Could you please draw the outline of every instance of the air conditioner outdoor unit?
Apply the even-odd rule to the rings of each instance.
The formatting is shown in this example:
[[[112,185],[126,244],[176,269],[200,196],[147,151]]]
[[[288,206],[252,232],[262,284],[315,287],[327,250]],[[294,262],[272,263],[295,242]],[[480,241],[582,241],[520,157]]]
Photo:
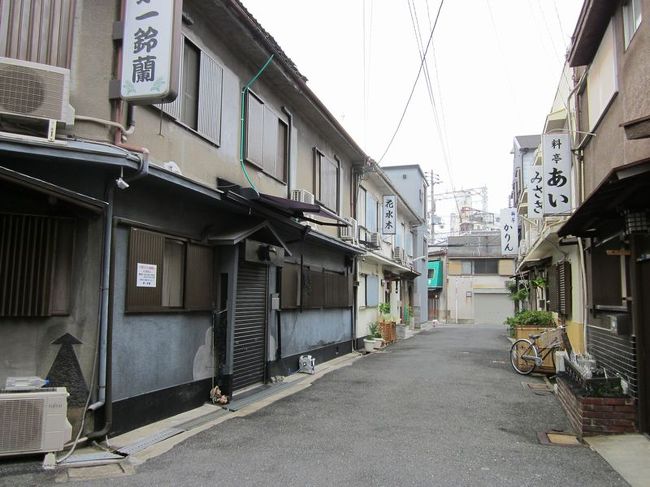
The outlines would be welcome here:
[[[0,456],[41,453],[59,451],[63,449],[64,444],[71,439],[72,428],[67,419],[67,399],[69,395],[65,388],[46,388],[29,391],[16,391],[8,392],[0,389]]]
[[[404,249],[400,247],[395,247],[393,251],[393,259],[401,263],[405,263],[406,261],[406,254]]]
[[[375,248],[380,248],[381,244],[380,243],[380,234],[377,232],[369,232],[367,236],[367,238],[369,245]]]
[[[291,191],[291,200],[297,201],[309,204],[315,204],[315,198],[313,194],[303,189],[296,189]]]
[[[356,220],[348,217],[344,217],[344,219],[350,226],[340,227],[340,237],[342,240],[356,242],[358,237],[358,224]]]
[[[0,57],[0,114],[18,118],[29,118],[63,122],[70,125],[74,123],[74,110],[69,103],[70,79],[70,71],[64,68],[8,58]]]

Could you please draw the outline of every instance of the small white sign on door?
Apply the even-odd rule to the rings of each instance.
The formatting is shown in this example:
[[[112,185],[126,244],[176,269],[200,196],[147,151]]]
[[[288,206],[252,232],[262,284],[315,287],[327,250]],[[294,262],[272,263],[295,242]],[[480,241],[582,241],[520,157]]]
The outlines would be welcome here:
[[[137,263],[136,287],[147,287],[156,288],[157,266],[158,265],[139,263]]]

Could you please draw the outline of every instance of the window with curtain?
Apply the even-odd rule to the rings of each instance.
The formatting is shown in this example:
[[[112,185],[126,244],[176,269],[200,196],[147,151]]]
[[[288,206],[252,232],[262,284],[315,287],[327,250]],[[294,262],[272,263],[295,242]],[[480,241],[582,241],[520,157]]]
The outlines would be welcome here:
[[[276,112],[259,97],[250,91],[247,98],[246,141],[246,160],[262,169],[265,173],[285,183],[288,163],[288,140],[289,134],[288,125],[280,118]]]

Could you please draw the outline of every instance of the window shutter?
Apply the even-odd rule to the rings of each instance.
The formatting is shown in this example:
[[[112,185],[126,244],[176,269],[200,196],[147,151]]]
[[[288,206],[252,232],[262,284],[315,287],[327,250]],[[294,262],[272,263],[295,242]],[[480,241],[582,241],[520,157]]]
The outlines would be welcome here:
[[[558,286],[559,290],[558,295],[558,312],[566,317],[571,314],[572,297],[571,268],[570,262],[565,261],[557,264],[558,272]]]
[[[552,311],[559,312],[559,293],[558,270],[556,266],[552,266],[548,268],[548,290],[549,310]]]
[[[164,236],[143,230],[132,228],[130,232],[128,276],[126,303],[126,310],[130,312],[137,311],[159,310],[162,302],[162,279],[165,242]],[[156,278],[155,287],[149,287],[137,286],[138,264],[148,264],[156,266]]]
[[[377,232],[377,202],[373,196],[369,193],[367,193],[366,202],[366,217],[365,226],[368,231],[373,232]]]
[[[300,265],[285,263],[281,270],[281,294],[280,296],[282,309],[293,309],[297,307],[299,303],[300,287],[299,277],[300,275]]]
[[[213,248],[205,246],[191,243],[187,245],[187,256],[185,294],[185,308],[189,310],[212,310],[213,298]]]
[[[198,110],[198,131],[209,139],[218,144],[220,144],[221,116],[223,81],[223,71],[222,67],[206,54],[201,51],[200,65],[199,103]]]
[[[268,173],[275,176],[276,174],[277,145],[278,139],[278,118],[272,110],[266,106],[264,106],[263,121],[263,141],[262,145],[263,155],[262,165],[264,170]]]
[[[180,120],[181,116],[182,105],[183,82],[183,75],[179,76],[178,94],[176,98],[173,102],[160,104],[159,107],[163,112],[171,117],[176,120]],[[182,75],[183,71],[184,46],[185,44],[183,37],[183,41],[179,50],[180,59],[179,66],[179,71]]]
[[[255,96],[249,93],[247,99],[247,113],[246,136],[246,156],[248,160],[263,167],[263,147],[264,115],[264,106],[262,102],[258,100]]]

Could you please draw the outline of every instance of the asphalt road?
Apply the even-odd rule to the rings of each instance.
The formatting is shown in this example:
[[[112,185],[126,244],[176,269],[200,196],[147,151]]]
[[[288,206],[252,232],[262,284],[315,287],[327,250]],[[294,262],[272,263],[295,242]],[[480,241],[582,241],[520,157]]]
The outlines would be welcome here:
[[[441,486],[487,485],[492,486],[612,486],[627,485],[599,455],[585,447],[543,446],[537,441],[537,431],[568,430],[569,426],[555,396],[539,396],[521,386],[523,381],[540,381],[516,375],[507,363],[507,345],[504,326],[462,326],[438,327],[390,347],[386,352],[370,355],[323,377],[310,387],[246,417],[229,420],[182,443],[169,452],[138,466],[133,476],[82,483],[88,485],[148,486],[153,485],[269,485],[330,486],[334,485]],[[52,476],[20,476],[25,480],[52,481]],[[9,485],[21,485],[19,477]]]

